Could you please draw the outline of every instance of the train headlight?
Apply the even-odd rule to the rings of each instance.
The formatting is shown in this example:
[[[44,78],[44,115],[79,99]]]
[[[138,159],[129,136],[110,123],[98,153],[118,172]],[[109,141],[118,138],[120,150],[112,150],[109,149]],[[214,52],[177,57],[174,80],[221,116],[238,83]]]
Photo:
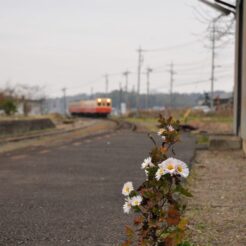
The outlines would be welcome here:
[[[102,101],[100,97],[98,100],[97,98],[98,103],[102,103],[100,102]]]
[[[107,99],[107,102],[110,103],[111,101],[111,99]]]

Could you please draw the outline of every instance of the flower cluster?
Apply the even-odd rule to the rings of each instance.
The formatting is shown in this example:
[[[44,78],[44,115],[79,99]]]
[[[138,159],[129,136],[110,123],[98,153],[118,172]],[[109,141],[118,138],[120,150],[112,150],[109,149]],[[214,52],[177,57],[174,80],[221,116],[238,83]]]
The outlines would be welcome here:
[[[149,167],[153,167],[154,165],[151,160],[151,157],[149,157],[145,159],[144,160],[141,166],[143,170],[144,169],[145,169]]]
[[[159,130],[157,133],[157,135],[159,135],[164,143],[174,143],[178,141],[179,129],[179,121],[172,122],[172,119],[170,118],[167,120],[165,120],[161,115],[159,121],[160,122],[159,129]],[[170,121],[168,120],[171,119]]]
[[[158,165],[159,169],[157,171],[155,176],[157,180],[160,180],[161,177],[166,174],[175,175],[179,175],[185,178],[187,178],[189,174],[189,170],[187,166],[187,164],[182,161],[171,157],[164,161],[159,164]]]
[[[170,131],[168,132],[173,132],[175,130],[172,125],[168,125],[167,124],[166,129],[162,128],[161,127],[157,133],[159,136],[163,135],[165,132]]]
[[[160,116],[159,123],[159,131],[156,133],[162,138],[162,145],[159,147],[153,137],[149,136],[155,145],[150,154],[150,156],[145,159],[141,165],[141,169],[145,171],[147,178],[137,190],[134,190],[132,182],[126,182],[123,187],[122,193],[125,197],[125,202],[123,206],[123,211],[128,214],[132,211],[138,215],[134,220],[134,225],[137,226],[136,233],[129,227],[127,227],[127,239],[123,245],[134,245],[134,242],[142,243],[140,245],[179,245],[182,241],[184,235],[184,231],[187,223],[183,215],[185,206],[182,201],[181,196],[191,197],[191,194],[182,184],[183,179],[188,177],[189,173],[188,165],[182,161],[167,155],[171,153],[175,154],[173,147],[174,144],[179,141],[179,122],[171,118],[166,119]]]
[[[126,182],[123,187],[122,192],[123,195],[126,196],[124,205],[123,206],[123,211],[128,214],[130,211],[132,207],[139,207],[142,201],[142,197],[139,195],[133,195],[135,194],[132,182]]]
[[[158,168],[155,174],[155,178],[159,181],[165,174],[168,174],[172,176],[175,175],[179,175],[182,177],[187,178],[189,174],[189,169],[187,165],[187,164],[180,160],[171,157],[164,161],[159,164],[158,163]],[[129,214],[132,207],[136,206],[140,206],[140,205],[142,201],[142,197],[139,195],[130,197],[131,192],[134,191],[133,185],[132,182],[126,182],[123,187],[122,192],[123,195],[126,196],[125,202],[123,206],[123,211],[128,214]],[[145,172],[148,177],[148,170],[145,169],[156,167],[155,166],[151,161],[151,157],[147,157],[144,161],[141,166],[145,171]]]
[[[167,125],[166,128],[160,128],[158,132],[157,133],[160,137],[161,135],[162,140],[165,141],[166,141],[166,136],[164,135],[168,135],[166,134],[171,133],[175,131],[174,127],[171,125]]]

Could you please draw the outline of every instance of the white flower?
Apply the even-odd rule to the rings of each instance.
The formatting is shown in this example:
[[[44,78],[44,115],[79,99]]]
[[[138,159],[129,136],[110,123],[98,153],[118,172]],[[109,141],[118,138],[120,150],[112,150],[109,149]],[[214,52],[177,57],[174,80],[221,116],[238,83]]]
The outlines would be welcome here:
[[[157,133],[160,137],[165,131],[165,129],[164,128],[160,128],[158,132]]]
[[[141,166],[143,170],[144,169],[148,167],[153,167],[154,165],[151,160],[151,157],[149,157],[145,159]]]
[[[172,131],[176,130],[172,127],[174,126],[168,125],[167,127],[168,131],[172,132]]]
[[[123,187],[122,192],[123,195],[128,196],[131,192],[132,191],[134,190],[132,182],[126,182]]]
[[[146,175],[147,178],[149,173],[147,170],[144,170]]]
[[[162,140],[165,141],[166,139],[166,137],[165,136],[161,136]]]
[[[140,205],[142,201],[142,197],[139,195],[132,197],[130,201],[132,206],[139,206]]]
[[[124,213],[125,213],[129,214],[132,206],[131,205],[131,201],[128,197],[128,199],[126,199],[125,204],[124,202],[123,209]]]
[[[149,179],[149,172],[147,170],[144,170],[145,172],[147,182]]]
[[[178,160],[174,158],[168,158],[168,159],[159,164],[158,166],[164,170],[164,174],[168,173],[172,175],[176,172],[176,164],[177,164],[179,160]]]
[[[158,166],[164,170],[164,174],[168,173],[172,175],[174,174],[178,174],[185,178],[189,175],[189,171],[188,167],[185,163],[180,160],[173,158],[168,158],[168,159],[159,164]],[[156,173],[156,178],[159,177],[159,174]]]
[[[155,175],[156,179],[159,180],[160,180],[160,179],[165,173],[164,169],[160,167],[157,171]]]
[[[178,161],[176,165],[176,173],[180,175],[185,178],[188,177],[189,173],[189,169],[186,163],[183,162],[179,160],[176,161]]]

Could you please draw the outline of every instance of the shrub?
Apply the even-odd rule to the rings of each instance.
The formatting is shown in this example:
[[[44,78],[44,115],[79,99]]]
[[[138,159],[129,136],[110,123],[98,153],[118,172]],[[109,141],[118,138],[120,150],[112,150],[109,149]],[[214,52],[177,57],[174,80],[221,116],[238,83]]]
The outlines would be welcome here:
[[[5,114],[8,115],[14,114],[17,111],[17,107],[15,101],[12,99],[6,99],[2,101],[0,105],[0,109],[4,110]]]
[[[154,144],[154,148],[150,151],[150,156],[143,161],[142,168],[146,174],[146,180],[142,183],[138,189],[134,189],[132,182],[126,182],[123,187],[122,193],[125,197],[125,202],[123,209],[125,213],[130,213],[132,210],[136,215],[134,219],[134,228],[126,225],[126,234],[127,238],[122,246],[136,245],[143,246],[168,246],[189,245],[189,243],[183,241],[184,239],[187,220],[184,216],[184,212],[186,207],[184,196],[188,197],[192,196],[188,190],[182,184],[184,180],[189,174],[189,169],[187,165],[180,160],[167,156],[171,153],[175,155],[173,147],[180,139],[179,128],[179,121],[172,120],[172,117],[166,119],[160,116],[159,121],[159,129],[158,134],[162,141],[159,147],[153,137],[150,137]]]

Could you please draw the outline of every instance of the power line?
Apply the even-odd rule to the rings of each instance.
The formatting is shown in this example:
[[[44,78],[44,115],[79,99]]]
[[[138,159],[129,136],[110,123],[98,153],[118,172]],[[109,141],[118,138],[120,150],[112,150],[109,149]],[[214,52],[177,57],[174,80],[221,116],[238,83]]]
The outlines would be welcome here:
[[[200,67],[192,68],[179,68],[178,70],[182,72],[187,72],[191,71],[189,72],[198,71],[198,72],[202,69],[204,69],[204,64],[202,68],[201,64]],[[155,69],[155,74],[161,74],[166,72],[166,69],[160,69],[162,70],[157,69],[156,71]],[[166,67],[170,67],[170,63],[169,65]],[[175,65],[176,67],[176,64]]]
[[[208,58],[204,59],[198,61],[194,61],[189,63],[180,63],[176,64],[175,62],[175,67],[179,67],[179,69],[186,70],[201,69],[199,68],[204,67],[205,62],[208,62]],[[166,68],[170,66],[170,64],[166,64],[161,66],[155,67],[154,66],[155,72],[155,73],[158,72],[166,71]]]
[[[83,88],[91,85],[97,82],[102,78],[100,77],[96,78],[98,79],[91,80],[85,84],[76,86],[68,87],[66,87],[66,90],[76,89],[79,88],[83,87]],[[57,91],[57,89],[52,89],[54,90],[50,90],[50,92]],[[57,87],[58,89],[58,86]]]
[[[187,63],[178,63],[176,64],[175,62],[175,67],[180,67],[180,66],[185,68],[188,67],[197,67],[197,66],[199,67],[203,65],[205,64],[203,63],[209,62],[211,58],[207,57],[207,58],[200,60]],[[230,63],[232,62],[228,63],[221,64],[221,66],[234,65],[234,63]],[[170,65],[168,64],[164,66]]]
[[[197,39],[197,40],[192,41],[176,45],[175,46],[163,47],[152,49],[145,49],[144,52],[157,52],[168,51],[174,49],[185,47],[191,45],[200,41],[201,41],[201,39]]]
[[[185,86],[196,84],[203,83],[208,83],[209,82],[208,78],[207,80],[200,80],[199,82],[199,80],[191,82],[183,83],[182,83],[175,85],[176,87]]]
[[[198,80],[185,83],[178,83],[180,84],[175,83],[175,87],[190,86],[191,85],[203,83],[208,83],[209,81],[209,79],[204,79],[206,80]],[[168,87],[166,86],[164,87],[159,87],[159,89],[163,89]]]

